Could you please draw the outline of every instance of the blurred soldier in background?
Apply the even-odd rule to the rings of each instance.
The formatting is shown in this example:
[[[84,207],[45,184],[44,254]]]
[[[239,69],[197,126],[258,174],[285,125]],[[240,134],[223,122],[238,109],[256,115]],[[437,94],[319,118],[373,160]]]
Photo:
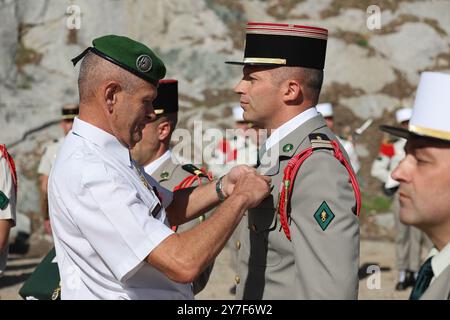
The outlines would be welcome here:
[[[359,160],[352,140],[352,136],[350,135],[346,138],[336,135],[339,141],[346,150],[355,173],[358,173],[360,166]],[[326,122],[328,127],[334,132],[334,118],[333,107],[331,103],[321,103],[316,106],[317,111],[322,114]]]
[[[177,126],[179,105],[178,100],[178,84],[177,80],[170,79],[159,81],[158,92],[157,98],[153,102],[153,106],[157,117],[143,129],[142,138],[131,151],[131,155],[134,160],[144,167],[145,172],[151,176],[162,186],[170,191],[174,191],[207,183],[212,180],[211,174],[208,174],[204,169],[200,169],[191,164],[182,165],[181,163],[170,150],[170,143],[172,134]],[[193,283],[194,294],[199,293],[207,284],[213,266],[213,262]],[[179,226],[173,226],[173,229],[181,232],[192,228],[211,214],[210,212],[200,217]]]
[[[40,190],[40,194],[41,212],[43,216],[45,233],[51,236],[51,229],[48,210],[48,197],[47,195],[49,175],[59,149],[67,134],[72,128],[74,118],[78,115],[79,111],[78,105],[72,104],[65,104],[62,109],[62,115],[60,125],[64,133],[63,137],[54,140],[45,147],[44,152],[40,161],[38,169]]]
[[[397,290],[404,290],[414,285],[421,260],[421,244],[423,237],[422,231],[412,226],[403,224],[400,220],[399,213],[400,209],[399,204],[399,196],[397,192],[399,183],[391,177],[391,173],[405,156],[404,148],[406,143],[406,139],[400,138],[393,143],[385,142],[381,145],[379,153],[371,168],[371,175],[379,180],[383,183],[383,190],[386,195],[390,196],[394,195],[393,204],[393,209],[395,217],[396,234],[395,238],[396,254],[396,264],[398,271],[398,281],[395,288]],[[407,128],[412,114],[412,109],[408,108],[402,108],[396,111],[396,120],[403,128]]]
[[[17,177],[13,159],[7,151],[5,145],[0,145],[0,276],[2,276],[6,266],[8,251],[8,241],[10,229],[15,226],[16,220],[16,210],[17,188]]]

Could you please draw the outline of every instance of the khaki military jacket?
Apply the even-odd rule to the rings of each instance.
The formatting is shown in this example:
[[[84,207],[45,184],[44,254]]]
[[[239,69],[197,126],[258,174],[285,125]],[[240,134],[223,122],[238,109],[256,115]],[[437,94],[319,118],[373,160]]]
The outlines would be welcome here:
[[[423,294],[420,299],[423,300],[450,300],[450,266],[448,266],[431,284]]]
[[[244,226],[240,235],[236,299],[357,299],[358,291],[359,245],[359,222],[356,214],[356,201],[347,170],[333,155],[331,150],[318,149],[303,164],[297,173],[290,203],[290,223],[291,241],[288,240],[281,226],[278,211],[279,193],[285,167],[292,157],[311,146],[309,135],[313,133],[325,134],[331,140],[338,140],[327,127],[323,117],[319,115],[302,124],[268,151],[277,149],[280,155],[274,166],[259,167],[258,171],[272,178],[273,188],[270,195],[256,208],[249,210],[243,220]],[[261,163],[265,162],[266,152],[261,158]],[[342,153],[349,159],[341,145]],[[324,223],[320,217],[326,217]]]
[[[40,161],[38,168],[38,174],[43,175],[49,176],[50,174],[51,169],[55,161],[58,152],[64,140],[64,136],[60,138],[54,140],[50,143],[44,148],[44,152]]]
[[[182,168],[182,165],[180,164],[173,163],[171,157],[165,161],[155,170],[151,176],[160,183],[160,185],[167,189],[171,191],[185,179],[189,176],[192,176],[192,174]],[[203,290],[209,280],[209,278],[213,268],[214,262],[207,267],[193,283],[193,288],[194,294],[196,294]],[[178,226],[177,232],[182,232],[190,229],[196,226],[204,218],[198,218],[182,225]],[[202,183],[207,183],[210,181],[206,178],[202,178]],[[204,217],[208,217],[212,212],[208,212]],[[191,186],[198,186],[197,181]]]

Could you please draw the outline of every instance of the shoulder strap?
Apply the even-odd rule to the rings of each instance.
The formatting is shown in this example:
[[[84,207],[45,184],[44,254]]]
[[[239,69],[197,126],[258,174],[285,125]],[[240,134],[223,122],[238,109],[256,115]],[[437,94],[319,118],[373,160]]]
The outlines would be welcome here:
[[[194,182],[197,181],[198,185],[202,185],[202,179],[200,178],[206,178],[210,181],[212,181],[212,175],[209,171],[208,173],[205,168],[200,168],[200,169],[195,166],[191,164],[187,164],[182,166],[182,170],[183,169],[191,174],[182,180],[178,185],[174,187],[173,191],[175,191],[191,187]],[[178,226],[175,225],[171,227],[173,231],[177,232]],[[199,218],[201,222],[204,218],[204,215]]]
[[[202,177],[209,178],[207,172],[206,174],[206,170],[203,168],[199,169],[199,168],[191,164],[186,164],[181,167],[186,171],[190,173],[199,177]]]
[[[200,186],[202,182],[201,178],[206,178],[210,181],[212,181],[212,174],[207,172],[204,168],[199,169],[195,166],[191,164],[187,164],[182,166],[183,169],[191,174],[181,181],[181,183],[174,187],[173,191],[186,188],[191,187],[194,182],[197,181]]]

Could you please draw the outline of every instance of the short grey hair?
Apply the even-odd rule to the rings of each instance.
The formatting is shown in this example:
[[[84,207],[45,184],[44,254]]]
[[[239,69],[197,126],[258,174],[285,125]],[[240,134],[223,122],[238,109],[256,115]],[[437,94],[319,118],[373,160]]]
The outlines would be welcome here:
[[[80,102],[85,102],[93,96],[100,85],[104,82],[114,80],[120,83],[123,89],[132,94],[142,80],[125,70],[91,52],[88,52],[83,59],[80,66],[78,81],[79,94]]]

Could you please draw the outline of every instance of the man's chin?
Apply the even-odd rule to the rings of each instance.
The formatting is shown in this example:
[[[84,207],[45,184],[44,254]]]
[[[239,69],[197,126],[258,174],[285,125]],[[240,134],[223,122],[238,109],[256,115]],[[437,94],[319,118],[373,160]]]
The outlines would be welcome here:
[[[411,212],[412,210],[411,208],[403,207],[401,207],[399,214],[400,222],[406,225],[415,225],[414,216]]]
[[[141,141],[143,136],[142,133],[136,133],[132,138],[129,144],[129,148],[131,149],[135,147],[135,145]]]

